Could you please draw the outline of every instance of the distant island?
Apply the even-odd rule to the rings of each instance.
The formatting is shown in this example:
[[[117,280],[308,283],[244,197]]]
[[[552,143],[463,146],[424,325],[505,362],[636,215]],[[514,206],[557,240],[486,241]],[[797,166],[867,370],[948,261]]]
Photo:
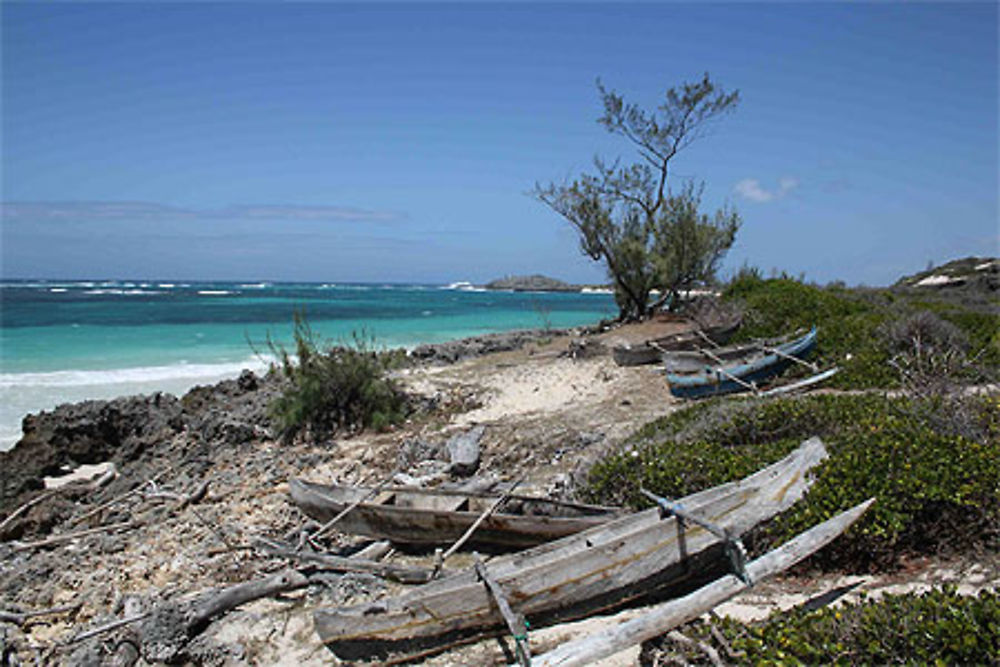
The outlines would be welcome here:
[[[509,276],[491,281],[483,286],[486,290],[518,291],[579,292],[591,286],[575,285],[553,278],[537,274],[525,276]]]

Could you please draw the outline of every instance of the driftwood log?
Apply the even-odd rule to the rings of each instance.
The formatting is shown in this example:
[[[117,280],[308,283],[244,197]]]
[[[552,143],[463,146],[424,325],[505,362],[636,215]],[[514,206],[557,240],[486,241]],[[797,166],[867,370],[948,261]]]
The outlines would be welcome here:
[[[40,610],[25,612],[19,612],[0,610],[0,622],[6,622],[22,626],[32,619],[44,616],[60,614],[78,610],[83,603],[77,602],[71,604]]]
[[[136,528],[142,524],[136,521],[127,521],[125,522],[117,523],[53,536],[42,540],[25,543],[15,543],[13,550],[16,552],[27,551],[63,543],[87,536],[99,533]]]
[[[314,564],[322,569],[340,572],[359,572],[368,573],[406,584],[415,584],[426,583],[433,578],[434,570],[429,568],[409,567],[360,558],[356,556],[346,557],[312,552],[298,551],[266,540],[258,539],[255,546],[272,555]]]
[[[564,644],[552,651],[536,657],[532,662],[533,667],[556,667],[583,666],[615,654],[629,647],[660,635],[690,621],[750,587],[735,575],[725,575],[691,594],[651,607],[640,617],[620,623],[605,630]],[[875,499],[869,500],[809,530],[778,548],[749,563],[746,568],[752,581],[758,581],[789,568],[820,549],[842,533],[864,514]]]
[[[193,606],[187,621],[187,635],[192,636],[198,633],[212,618],[248,602],[280,593],[303,588],[309,584],[309,579],[305,574],[297,570],[289,568],[264,578],[231,586],[204,597]]]
[[[65,491],[81,489],[80,484],[76,483],[53,488],[28,501],[13,511],[0,522],[0,535],[2,535],[8,526],[16,519],[38,504]],[[118,474],[116,466],[112,463],[105,472],[98,477],[84,484],[82,488],[93,492],[99,490],[111,482]]]

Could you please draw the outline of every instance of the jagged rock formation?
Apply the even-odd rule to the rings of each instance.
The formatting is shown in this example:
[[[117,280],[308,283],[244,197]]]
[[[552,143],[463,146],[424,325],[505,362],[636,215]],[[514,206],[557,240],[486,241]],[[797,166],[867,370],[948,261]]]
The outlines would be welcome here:
[[[60,475],[77,466],[111,461],[121,470],[125,464],[145,458],[177,458],[182,454],[174,449],[174,440],[183,433],[190,443],[209,445],[213,443],[241,444],[255,439],[269,437],[267,407],[277,388],[275,381],[258,378],[248,370],[237,379],[224,381],[215,385],[195,387],[181,399],[165,393],[62,405],[52,410],[26,416],[22,423],[23,437],[11,450],[0,453],[0,512],[8,512],[21,503],[25,495],[44,488],[44,477]]]
[[[439,363],[455,363],[461,360],[492,353],[510,351],[519,349],[530,343],[537,342],[557,336],[566,335],[568,331],[556,330],[525,330],[479,336],[444,343],[420,345],[410,351],[409,356],[416,360]]]

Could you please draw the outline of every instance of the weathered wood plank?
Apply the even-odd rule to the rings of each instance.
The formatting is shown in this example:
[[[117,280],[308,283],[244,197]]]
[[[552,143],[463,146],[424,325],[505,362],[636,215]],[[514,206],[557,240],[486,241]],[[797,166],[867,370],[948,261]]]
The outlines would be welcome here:
[[[493,559],[490,563],[490,574],[503,588],[512,605],[532,621],[577,616],[593,611],[594,606],[611,607],[648,593],[649,589],[687,576],[700,560],[717,564],[722,550],[719,539],[698,525],[681,530],[675,517],[661,519],[659,509],[651,509],[534,549]],[[314,616],[317,633],[336,650],[338,645],[364,649],[375,643],[401,643],[475,629],[490,630],[498,624],[490,597],[472,571],[431,582],[399,597],[386,599],[374,604],[317,611]],[[684,505],[737,534],[790,506],[808,488],[807,471],[826,455],[821,442],[812,439],[786,458],[740,482],[727,484],[683,499]]]
[[[474,562],[475,571],[487,587],[511,634],[517,644],[519,664],[523,667],[530,666],[531,662],[530,648],[527,642],[526,631],[527,627],[523,617],[514,613],[505,594],[499,584],[492,577],[477,553]]]
[[[601,632],[566,643],[556,649],[535,658],[532,664],[536,667],[565,667],[584,666],[610,656],[638,643],[655,637],[695,618],[749,588],[745,583],[735,576],[727,575],[686,596],[648,608],[641,616],[614,626]],[[780,547],[749,563],[747,568],[753,580],[758,581],[788,568],[814,553],[841,534],[864,514],[875,500],[869,500],[807,531]]]

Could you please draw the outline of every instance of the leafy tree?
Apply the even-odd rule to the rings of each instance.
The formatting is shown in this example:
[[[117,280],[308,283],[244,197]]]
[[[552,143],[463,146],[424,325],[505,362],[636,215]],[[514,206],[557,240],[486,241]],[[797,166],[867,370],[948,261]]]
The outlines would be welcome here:
[[[676,154],[702,135],[710,122],[734,109],[740,100],[738,90],[729,94],[713,83],[707,74],[700,81],[667,90],[664,102],[651,114],[597,83],[605,111],[599,121],[610,133],[626,138],[640,158],[631,164],[607,163],[599,157],[594,158],[595,173],[586,173],[568,184],[536,185],[533,195],[567,220],[578,233],[581,251],[596,261],[602,261],[614,286],[621,319],[643,319],[676,295],[678,291],[713,278],[719,262],[733,242],[741,221],[737,212],[726,208],[710,216],[699,212],[702,190],[690,183],[674,195],[667,187],[669,164]],[[660,289],[660,299],[650,303],[651,291]]]

